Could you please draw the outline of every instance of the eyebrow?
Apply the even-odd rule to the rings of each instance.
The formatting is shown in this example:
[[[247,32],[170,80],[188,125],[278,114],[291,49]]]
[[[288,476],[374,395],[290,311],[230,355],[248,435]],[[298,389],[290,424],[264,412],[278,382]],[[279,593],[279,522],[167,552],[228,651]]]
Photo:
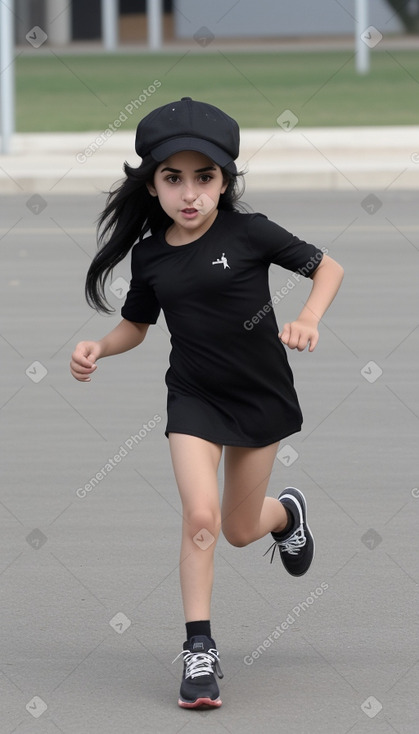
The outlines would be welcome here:
[[[216,170],[215,166],[208,166],[195,170],[195,173],[199,173],[212,170]],[[166,167],[165,168],[161,170],[161,173],[168,171],[172,173],[179,173],[183,172],[179,169],[178,169]]]

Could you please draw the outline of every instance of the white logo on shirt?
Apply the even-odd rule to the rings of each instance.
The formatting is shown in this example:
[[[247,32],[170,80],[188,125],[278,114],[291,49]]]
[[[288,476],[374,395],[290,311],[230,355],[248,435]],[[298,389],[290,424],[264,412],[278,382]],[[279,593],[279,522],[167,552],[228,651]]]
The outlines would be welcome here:
[[[227,259],[225,255],[225,253],[223,253],[221,257],[215,261],[212,262],[212,265],[221,264],[222,264],[224,269],[229,268],[230,270],[230,266],[228,264]]]

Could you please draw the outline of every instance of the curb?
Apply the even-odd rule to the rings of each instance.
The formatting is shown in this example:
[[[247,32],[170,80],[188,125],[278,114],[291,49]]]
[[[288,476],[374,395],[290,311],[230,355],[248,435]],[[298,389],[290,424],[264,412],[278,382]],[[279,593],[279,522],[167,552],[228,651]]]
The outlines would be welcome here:
[[[238,169],[246,171],[246,189],[251,190],[285,190],[308,189],[336,190],[396,188],[401,189],[419,189],[419,126],[340,128],[300,128],[242,130]],[[7,156],[0,156],[0,192],[4,194],[37,193],[72,194],[76,193],[95,194],[108,189],[123,176],[123,164],[126,159],[131,165],[139,165],[139,159],[133,150],[134,131],[120,131],[107,137],[104,131],[92,132],[68,133],[15,134],[13,152]],[[286,120],[288,127],[293,123]]]

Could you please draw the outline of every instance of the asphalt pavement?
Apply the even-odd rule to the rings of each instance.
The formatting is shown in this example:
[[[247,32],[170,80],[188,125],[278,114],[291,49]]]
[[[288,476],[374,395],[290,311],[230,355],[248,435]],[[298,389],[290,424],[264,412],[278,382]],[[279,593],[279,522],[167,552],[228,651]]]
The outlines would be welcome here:
[[[275,497],[286,485],[301,487],[308,499],[311,526],[316,538],[316,558],[308,574],[298,580],[287,575],[278,559],[271,565],[263,553],[270,544],[269,537],[243,549],[231,547],[221,535],[216,548],[212,627],[225,677],[220,683],[223,707],[207,712],[180,710],[176,703],[183,665],[171,662],[181,650],[184,632],[178,573],[181,509],[164,434],[169,336],[162,316],[138,350],[101,361],[90,384],[77,383],[69,374],[69,359],[77,340],[99,338],[117,324],[129,273],[127,261],[116,270],[108,295],[117,312],[109,317],[97,315],[83,301],[84,276],[95,248],[94,222],[104,204],[104,195],[58,195],[28,191],[2,198],[0,228],[3,378],[0,391],[3,478],[1,492],[1,734],[117,734],[155,733],[252,734],[258,730],[304,734],[416,734],[418,726],[418,563],[417,530],[419,499],[417,464],[419,419],[417,273],[419,246],[416,191],[391,189],[384,187],[343,191],[248,191],[243,200],[295,233],[327,249],[346,269],[341,291],[321,324],[319,344],[313,354],[288,352],[304,416],[303,430],[282,442],[268,492]],[[272,291],[283,295],[275,308],[279,325],[295,317],[310,289],[308,280],[287,287],[290,273],[272,268]]]

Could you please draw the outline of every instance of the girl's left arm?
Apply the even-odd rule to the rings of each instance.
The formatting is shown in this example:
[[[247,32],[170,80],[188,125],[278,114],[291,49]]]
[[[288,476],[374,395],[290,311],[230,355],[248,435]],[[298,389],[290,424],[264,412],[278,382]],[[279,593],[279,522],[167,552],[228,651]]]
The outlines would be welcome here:
[[[319,339],[318,324],[333,300],[338,291],[342,281],[344,272],[343,267],[329,256],[325,254],[311,277],[313,284],[310,295],[302,311],[295,321],[285,324],[279,336],[282,342],[290,348],[296,348],[301,352],[309,344],[309,352],[313,351]]]

